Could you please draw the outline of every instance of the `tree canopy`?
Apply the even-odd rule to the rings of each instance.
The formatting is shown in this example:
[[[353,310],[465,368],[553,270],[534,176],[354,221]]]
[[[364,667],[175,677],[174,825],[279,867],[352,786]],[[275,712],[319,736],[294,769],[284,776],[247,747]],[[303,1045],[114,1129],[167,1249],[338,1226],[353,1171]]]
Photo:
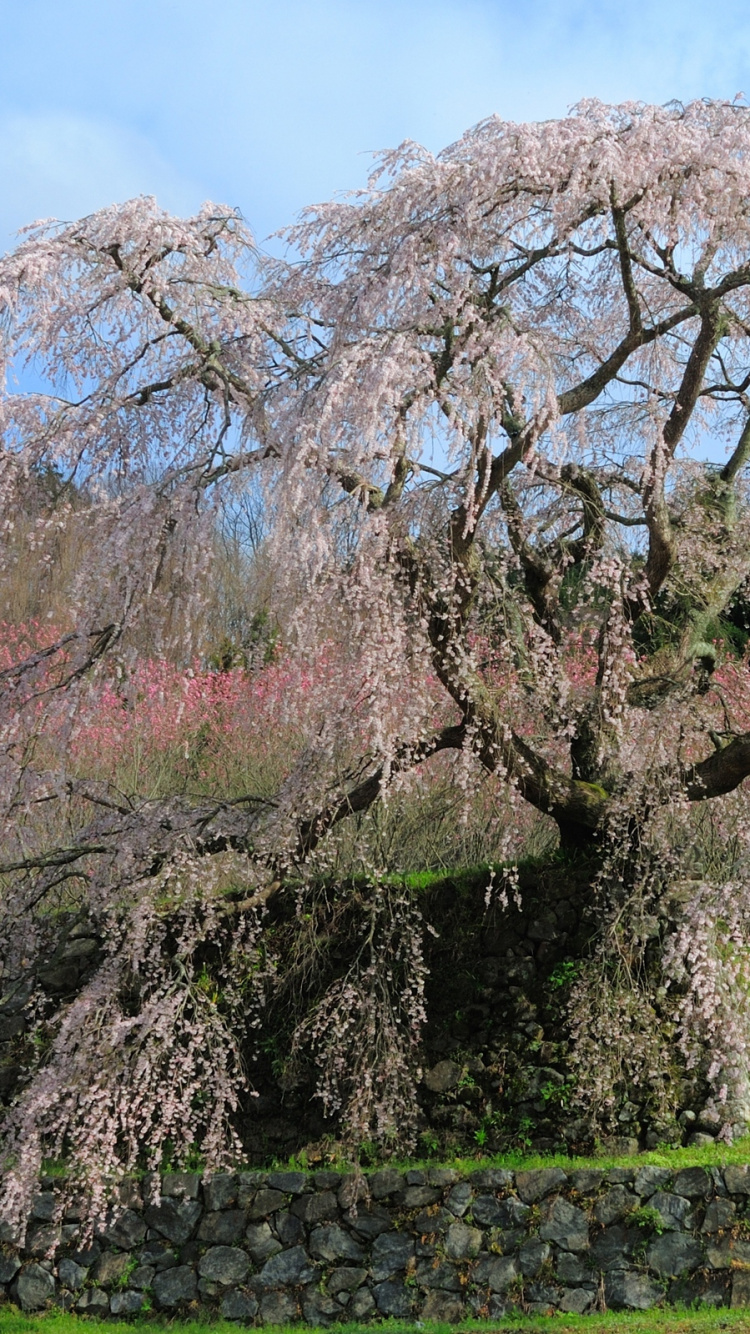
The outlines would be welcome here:
[[[461,756],[455,779],[469,792],[483,770],[507,785],[508,799],[554,819],[564,848],[617,852],[624,894],[650,848],[640,890],[689,842],[690,807],[736,791],[750,772],[750,725],[716,676],[723,643],[741,642],[750,554],[746,468],[750,453],[750,110],[721,101],[662,106],[582,104],[565,120],[520,126],[489,118],[435,158],[411,142],[379,159],[366,191],[309,210],[287,234],[287,259],[264,256],[237,212],[208,203],[194,219],[173,219],[148,198],[113,206],[72,224],[38,223],[0,265],[6,388],[1,404],[4,574],[52,560],[63,531],[81,535],[64,624],[10,655],[2,671],[3,979],[25,978],[56,907],[81,903],[106,926],[107,960],[75,1001],[46,1019],[50,1042],[6,1123],[6,1172],[12,1201],[49,1150],[78,1153],[83,1172],[105,1173],[163,1145],[201,1143],[210,1161],[228,1149],[239,1068],[231,1025],[258,1021],[261,911],[289,875],[308,875],[333,828],[385,798],[445,751]],[[190,629],[205,591],[217,497],[244,486],[263,496],[289,662],[320,666],[318,707],[299,713],[299,746],[274,791],[148,797],[71,769],[65,758],[93,689],[132,673],[144,625],[171,657],[190,661]],[[391,1064],[359,1129],[402,1116],[420,1003],[404,982],[392,1021]],[[173,955],[189,958],[212,933],[224,960],[225,1016],[174,982]],[[362,994],[352,982],[309,1019],[318,1035]],[[716,1058],[720,1090],[747,1079],[738,1037],[732,1055]],[[156,1081],[137,1101],[135,1067],[172,1084],[170,1112],[157,1111]],[[56,483],[18,542],[18,519],[46,476]],[[109,1108],[100,1140],[84,1145],[93,1098]],[[195,1053],[203,1041],[216,1051],[211,1098],[195,1100],[209,1076]],[[178,1030],[194,1062],[185,1076],[169,1068]],[[253,987],[231,987],[240,957],[254,959]],[[82,1092],[104,1042],[106,1078]],[[742,935],[746,899],[736,891],[736,934]],[[123,1042],[103,1034],[116,1011]]]

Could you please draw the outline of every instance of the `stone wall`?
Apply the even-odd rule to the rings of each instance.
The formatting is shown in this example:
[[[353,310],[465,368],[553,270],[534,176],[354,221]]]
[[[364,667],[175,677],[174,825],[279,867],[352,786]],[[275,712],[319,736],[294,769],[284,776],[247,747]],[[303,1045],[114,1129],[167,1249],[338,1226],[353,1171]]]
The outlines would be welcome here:
[[[420,1063],[429,1075],[419,1087],[421,1156],[442,1159],[476,1151],[499,1154],[521,1141],[541,1151],[589,1152],[588,1128],[565,1113],[569,1050],[565,1021],[568,987],[547,980],[562,960],[580,957],[591,929],[585,918],[589,874],[555,866],[521,873],[520,904],[486,906],[487,873],[447,876],[417,896],[420,909],[437,934],[425,933],[428,1017]],[[247,1164],[260,1168],[304,1152],[313,1162],[316,1146],[322,1145],[321,1161],[340,1131],[336,1119],[326,1120],[314,1092],[317,1070],[300,1066],[292,1080],[283,1066],[291,1043],[288,1003],[276,1006],[272,994],[265,1005],[262,1049],[244,1052],[255,1092],[242,1106],[236,1123]],[[27,975],[0,978],[0,1115],[22,1088],[39,1055],[33,1025],[70,1003],[102,963],[101,940],[86,913],[60,913],[39,926],[49,934],[40,955],[45,962]],[[646,1105],[617,1106],[617,1133],[643,1148],[684,1136],[678,1126],[659,1125],[653,1132]],[[322,908],[317,935],[328,942],[331,977],[339,974],[353,946],[346,914],[330,919]],[[272,947],[283,958],[295,957],[296,897],[274,900],[269,918],[275,933]],[[687,1091],[679,1106],[701,1110],[701,1101]],[[310,1001],[320,999],[321,986]]]
[[[523,1147],[546,1153],[589,1154],[597,1141],[612,1155],[655,1148],[662,1143],[702,1146],[714,1139],[720,1122],[699,1072],[672,1070],[671,1107],[658,1105],[659,1081],[640,1080],[612,1090],[609,1120],[593,1125],[573,1096],[576,1072],[571,1063],[568,1005],[579,965],[589,950],[593,919],[589,913],[592,867],[585,862],[522,868],[516,895],[505,906],[497,892],[487,908],[487,872],[448,873],[414,897],[434,932],[424,932],[427,1017],[418,1060],[425,1074],[417,1089],[419,1112],[415,1150],[418,1156],[438,1161],[482,1152],[488,1156]],[[349,913],[332,909],[325,892],[316,903],[315,939],[326,943],[311,968],[299,967],[294,985],[271,987],[264,1010],[263,1041],[258,1047],[254,1028],[243,1056],[253,1084],[252,1096],[242,1094],[235,1125],[246,1164],[259,1168],[305,1154],[306,1163],[324,1166],[342,1131],[335,1116],[327,1120],[315,1091],[319,1073],[312,1060],[288,1063],[293,1029],[299,1017],[289,999],[313,988],[303,1004],[317,1005],[330,981],[342,975],[360,936],[351,928],[359,913],[355,888],[347,901]],[[14,977],[0,977],[0,1114],[23,1089],[46,1038],[44,1023],[71,1002],[101,965],[102,941],[86,913],[63,912],[40,921],[42,963]],[[279,895],[269,908],[270,948],[281,960],[300,959],[295,894]],[[669,1052],[675,1049],[670,1029],[662,1038]]]
[[[404,1171],[384,1168],[364,1177],[335,1172],[245,1171],[208,1177],[180,1172],[161,1178],[159,1203],[143,1202],[150,1182],[129,1182],[102,1233],[85,1242],[74,1207],[56,1223],[55,1180],[46,1178],[36,1199],[24,1250],[16,1249],[7,1235],[0,1246],[0,1294],[29,1311],[51,1304],[97,1315],[128,1316],[155,1309],[170,1314],[194,1314],[199,1307],[247,1324],[301,1321],[314,1325],[391,1316],[454,1321],[472,1315],[496,1318],[513,1311],[586,1313],[606,1307],[644,1309],[663,1303],[703,1301],[715,1305],[750,1306],[750,1166],[671,1169],[640,1165],[604,1170],[479,1170],[466,1174],[444,1168]]]

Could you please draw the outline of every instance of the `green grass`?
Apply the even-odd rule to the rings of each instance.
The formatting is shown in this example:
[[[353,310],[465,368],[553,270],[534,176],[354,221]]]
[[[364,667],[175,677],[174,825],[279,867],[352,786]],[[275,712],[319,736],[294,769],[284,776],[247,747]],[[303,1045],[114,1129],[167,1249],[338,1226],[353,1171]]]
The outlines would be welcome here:
[[[442,884],[449,884],[454,889],[472,888],[479,882],[485,882],[490,874],[497,875],[511,870],[520,874],[534,870],[560,867],[582,863],[581,855],[573,855],[566,850],[557,848],[541,855],[531,855],[502,862],[484,862],[454,867],[438,867],[407,872],[391,872],[379,877],[379,882],[391,886],[395,886],[419,892],[430,890]],[[346,878],[346,883],[356,888],[371,886],[374,880],[369,876],[354,875]],[[303,883],[291,877],[285,884],[295,886]],[[328,878],[322,876],[313,881],[322,885],[328,883]]]
[[[750,1135],[730,1145],[716,1143],[702,1147],[675,1147],[664,1145],[654,1150],[633,1155],[618,1155],[606,1154],[578,1157],[571,1157],[564,1154],[536,1155],[517,1151],[480,1159],[457,1159],[439,1166],[453,1166],[464,1172],[474,1171],[487,1167],[501,1167],[517,1170],[526,1170],[539,1167],[559,1167],[567,1171],[583,1168],[640,1167],[646,1165],[661,1166],[676,1170],[689,1166],[718,1166],[750,1163]],[[424,1167],[438,1166],[435,1161],[426,1160],[418,1165]]]
[[[415,1169],[452,1168],[465,1175],[488,1168],[503,1168],[516,1171],[550,1167],[558,1167],[568,1172],[583,1168],[607,1170],[614,1167],[631,1167],[636,1170],[645,1165],[655,1165],[677,1171],[684,1167],[701,1166],[705,1167],[750,1164],[750,1134],[730,1144],[716,1143],[702,1147],[674,1147],[666,1145],[635,1155],[598,1154],[576,1157],[563,1154],[535,1154],[518,1150],[492,1156],[433,1158],[388,1159],[376,1167],[363,1169],[366,1175],[384,1166],[402,1171]],[[309,1168],[303,1151],[299,1156],[283,1162],[277,1160],[269,1170],[316,1170],[319,1164]],[[339,1170],[352,1170],[353,1163],[333,1158],[326,1165]]]
[[[701,1166],[705,1167],[750,1164],[750,1134],[730,1145],[715,1143],[702,1147],[674,1147],[666,1145],[651,1151],[630,1155],[597,1154],[577,1157],[561,1154],[533,1154],[519,1150],[491,1156],[440,1158],[387,1159],[376,1166],[362,1169],[366,1175],[385,1167],[406,1171],[415,1169],[452,1168],[463,1175],[489,1168],[503,1168],[516,1171],[557,1166],[569,1173],[581,1168],[607,1169],[615,1167],[631,1167],[636,1170],[645,1165],[655,1165],[677,1171],[684,1167]],[[236,1162],[235,1170],[277,1171],[281,1170],[314,1171],[322,1165],[319,1161],[309,1165],[304,1152],[284,1161],[277,1159],[265,1166]],[[66,1163],[54,1160],[46,1160],[43,1171],[47,1176],[65,1178]],[[342,1171],[354,1171],[354,1164],[348,1160],[332,1156],[325,1166]],[[203,1171],[198,1164],[187,1170]]]
[[[382,878],[384,883],[403,886],[416,891],[425,891],[444,883],[449,883],[455,888],[473,887],[478,881],[485,881],[490,873],[497,875],[511,870],[520,874],[534,870],[555,868],[582,862],[582,858],[573,856],[566,850],[558,848],[542,855],[532,855],[503,862],[485,862],[467,866],[434,868],[402,873],[389,873]]]
[[[474,1331],[478,1334],[586,1334],[714,1334],[722,1329],[734,1334],[746,1334],[750,1329],[750,1311],[718,1309],[608,1313],[603,1315],[538,1317],[534,1318],[505,1317],[495,1321],[466,1321],[455,1327],[437,1322],[411,1323],[400,1321],[384,1321],[376,1325],[344,1324],[331,1327],[335,1334],[373,1334],[374,1329],[389,1334],[448,1334],[454,1331]],[[67,1314],[24,1315],[12,1311],[0,1313],[0,1334],[112,1334],[123,1329],[123,1322],[103,1321]],[[138,1334],[163,1334],[166,1326],[180,1334],[237,1334],[238,1326],[225,1321],[205,1322],[166,1319],[161,1323],[137,1320],[132,1322]],[[279,1334],[315,1334],[309,1326],[275,1327]]]

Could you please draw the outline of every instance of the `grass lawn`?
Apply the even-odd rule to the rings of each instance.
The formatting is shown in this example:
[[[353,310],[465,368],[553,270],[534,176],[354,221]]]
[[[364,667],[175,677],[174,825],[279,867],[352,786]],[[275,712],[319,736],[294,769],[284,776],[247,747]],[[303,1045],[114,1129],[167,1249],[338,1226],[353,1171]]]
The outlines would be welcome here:
[[[329,1327],[333,1334],[412,1334],[458,1334],[462,1331],[474,1331],[478,1334],[715,1334],[718,1330],[732,1334],[750,1334],[750,1308],[743,1310],[716,1309],[611,1313],[603,1315],[513,1318],[491,1321],[466,1321],[454,1326],[435,1322],[409,1323],[398,1321],[383,1321],[377,1324],[343,1324]],[[24,1315],[14,1310],[0,1311],[0,1334],[117,1334],[123,1334],[123,1321],[103,1321],[59,1313]],[[126,1323],[134,1328],[134,1334],[163,1334],[167,1328],[176,1334],[238,1334],[238,1325],[218,1320],[214,1322],[180,1321],[165,1318],[163,1322],[134,1320]],[[317,1334],[309,1326],[274,1327],[277,1334]]]

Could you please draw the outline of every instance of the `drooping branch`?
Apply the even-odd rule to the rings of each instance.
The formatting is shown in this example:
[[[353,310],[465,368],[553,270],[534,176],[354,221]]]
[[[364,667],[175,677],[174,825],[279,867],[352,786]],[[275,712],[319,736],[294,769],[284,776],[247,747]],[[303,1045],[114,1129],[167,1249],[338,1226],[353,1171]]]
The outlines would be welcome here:
[[[616,377],[621,369],[635,351],[656,341],[694,316],[697,312],[696,304],[692,303],[677,311],[657,324],[634,332],[629,330],[598,368],[577,385],[561,393],[558,397],[558,410],[561,417],[579,412],[593,403]]]
[[[622,283],[628,306],[630,325],[630,332],[634,335],[640,335],[642,328],[642,319],[639,300],[633,272],[626,227],[626,211],[615,203],[614,188],[612,194],[612,216],[621,269]]]
[[[328,832],[349,815],[367,810],[380,798],[392,777],[425,762],[435,754],[447,749],[461,750],[466,738],[466,726],[462,723],[447,726],[426,740],[399,747],[394,757],[387,764],[382,764],[370,775],[321,812],[301,825],[295,856],[297,860],[304,861]]]
[[[735,738],[689,769],[686,775],[685,789],[689,800],[695,802],[716,798],[735,790],[750,774],[750,733],[746,733]]]
[[[722,329],[722,316],[720,304],[716,299],[702,306],[699,332],[690,352],[673,406],[663,431],[663,438],[669,457],[673,457],[676,448],[683,436],[699,397],[707,369]]]
[[[438,678],[459,709],[463,719],[461,732],[488,773],[502,772],[528,803],[556,821],[564,835],[573,841],[591,836],[602,824],[611,794],[602,787],[568,775],[531,747],[510,725],[479,675],[468,665],[461,645],[455,634],[457,623],[442,608],[433,613],[430,623],[433,667]]]
[[[198,377],[210,388],[216,388],[220,381],[256,408],[256,395],[246,379],[228,367],[221,355],[221,345],[214,339],[207,339],[195,325],[178,314],[169,304],[163,294],[153,282],[129,268],[123,257],[121,244],[113,243],[104,249],[124,279],[129,290],[146,299],[164,322],[185,340],[200,358]],[[171,252],[171,248],[164,248],[142,266],[147,275],[152,267],[166,259]]]
[[[306,861],[324,836],[347,816],[370,809],[396,775],[408,771],[443,750],[462,748],[466,734],[464,724],[449,725],[428,737],[398,746],[389,761],[379,763],[372,773],[329,798],[314,815],[298,819],[296,831],[283,837],[278,846],[269,846],[267,835],[280,803],[250,795],[229,801],[194,803],[178,797],[133,803],[126,807],[106,803],[104,811],[87,824],[70,843],[0,864],[0,876],[23,872],[28,878],[28,892],[18,899],[15,912],[30,911],[57,882],[56,873],[62,867],[73,868],[90,889],[106,885],[122,887],[156,876],[183,854],[201,858],[231,851],[251,857],[256,865],[265,865],[272,876],[277,876]],[[76,785],[77,795],[87,797],[86,789]]]
[[[570,843],[587,841],[603,824],[611,796],[602,786],[572,777],[550,763],[504,722],[485,709],[481,710],[475,706],[470,710],[470,724],[477,739],[477,754],[484,767],[490,772],[503,771],[525,800],[541,813],[548,815],[558,824],[563,840]]]

